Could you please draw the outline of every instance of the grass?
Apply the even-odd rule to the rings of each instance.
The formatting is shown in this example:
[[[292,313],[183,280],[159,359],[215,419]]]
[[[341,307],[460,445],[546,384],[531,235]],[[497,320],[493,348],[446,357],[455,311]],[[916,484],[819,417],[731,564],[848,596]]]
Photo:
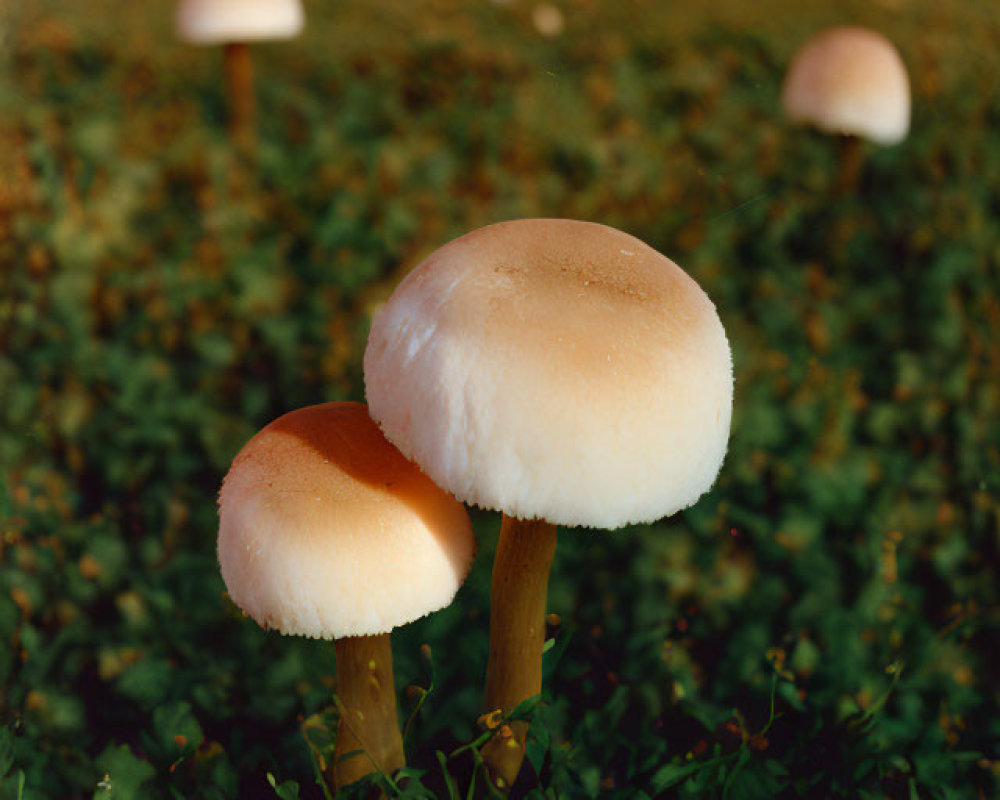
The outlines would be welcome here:
[[[309,30],[300,41],[256,47],[261,115],[257,166],[240,161],[226,140],[219,52],[179,46],[169,31],[171,4],[24,2],[4,6],[0,123],[0,735],[0,797],[323,797],[315,776],[336,725],[334,647],[262,632],[228,603],[215,561],[215,491],[236,449],[271,418],[306,403],[364,397],[359,366],[371,313],[406,271],[450,238],[485,223],[520,216],[564,216],[602,221],[633,233],[685,266],[716,302],[734,348],[737,392],[730,451],[717,486],[697,506],[671,520],[612,534],[584,531],[561,536],[552,578],[545,694],[534,708],[528,770],[516,792],[531,797],[992,797],[998,789],[997,569],[1000,521],[1000,151],[997,146],[1000,16],[991,4],[894,0],[876,4],[719,3],[709,12],[666,3],[566,4],[566,32],[549,40],[532,29],[529,3],[307,3]],[[411,772],[395,781],[404,796],[459,796],[470,780],[486,651],[489,572],[498,518],[476,512],[481,554],[455,604],[394,636]],[[836,192],[838,141],[784,124],[777,105],[782,71],[797,42],[821,25],[850,20],[877,27],[897,41],[914,81],[914,132],[897,148],[867,148],[857,188]]]

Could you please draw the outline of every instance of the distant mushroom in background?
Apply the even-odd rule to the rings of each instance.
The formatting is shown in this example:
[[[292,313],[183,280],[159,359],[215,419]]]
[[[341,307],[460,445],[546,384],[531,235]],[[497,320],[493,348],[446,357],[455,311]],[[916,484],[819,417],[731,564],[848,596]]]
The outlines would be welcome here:
[[[464,501],[504,512],[491,588],[490,652],[483,709],[508,711],[540,692],[548,573],[556,547],[556,525],[610,528],[660,519],[694,503],[713,484],[727,448],[732,402],[732,366],[728,341],[713,304],[696,282],[674,263],[631,235],[599,224],[559,219],[528,219],[494,224],[474,231],[438,249],[404,279],[374,319],[363,363],[369,410],[388,438],[440,485]],[[516,722],[487,743],[483,753],[494,787],[507,792],[516,778],[524,756],[527,723]]]
[[[227,91],[230,107],[230,131],[234,141],[244,146],[252,146],[255,109],[252,63],[248,43],[253,41],[293,38],[301,32],[304,22],[301,0],[180,0],[176,17],[178,36],[189,43],[203,45],[223,45]]]
[[[233,601],[259,624],[289,634],[336,639],[338,693],[342,706],[331,779],[338,788],[377,770],[389,774],[404,766],[405,759],[397,715],[389,631],[448,605],[467,574],[476,548],[470,521],[463,506],[437,486],[385,440],[361,403],[329,403],[297,410],[276,419],[254,436],[237,455],[220,491],[218,555],[224,582]]]
[[[881,145],[894,145],[905,139],[910,128],[911,94],[906,68],[895,46],[883,35],[863,27],[837,26],[820,32],[805,42],[796,53],[788,70],[782,90],[782,103],[786,116],[793,122],[809,124],[824,132],[847,136],[841,161],[841,187],[854,184],[860,163],[860,136]]]
[[[546,38],[552,38],[562,33],[565,26],[565,20],[562,12],[559,7],[547,2],[543,2],[535,6],[532,12],[532,20],[537,31]]]

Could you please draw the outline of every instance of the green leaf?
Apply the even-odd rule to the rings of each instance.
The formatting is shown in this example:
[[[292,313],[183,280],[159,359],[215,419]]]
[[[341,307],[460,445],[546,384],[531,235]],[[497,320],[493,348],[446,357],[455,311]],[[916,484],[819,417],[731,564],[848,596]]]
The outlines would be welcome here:
[[[736,780],[740,773],[750,760],[751,754],[749,749],[744,745],[738,752],[736,761],[732,766],[731,771],[725,782],[723,789],[723,797],[727,798]]]
[[[117,680],[117,687],[123,694],[139,703],[144,707],[151,708],[162,702],[171,684],[172,670],[169,664],[165,660],[154,658],[144,658],[124,671]]]
[[[276,795],[282,800],[298,800],[299,796],[299,785],[296,781],[290,780],[278,784],[273,774],[268,771],[267,778],[270,785],[274,790]]]
[[[689,764],[677,763],[670,763],[657,770],[652,777],[651,784],[654,792],[658,793],[680,783],[704,767],[698,762]]]
[[[93,796],[95,800],[137,800],[144,796],[144,784],[155,776],[155,771],[152,765],[134,755],[126,745],[119,746],[109,745],[98,757],[94,764],[104,773]]]
[[[599,767],[595,765],[588,765],[579,770],[578,776],[586,794],[588,797],[595,798],[599,795],[600,791],[601,772]]]
[[[6,725],[0,728],[0,778],[5,777],[10,771],[14,763],[14,737],[12,732]]]
[[[727,791],[727,800],[773,800],[783,788],[784,782],[770,770],[758,759],[746,759],[744,768],[738,773],[739,777],[733,780]]]
[[[530,720],[540,702],[540,695],[536,695],[528,698],[517,705],[505,718],[507,721],[516,720]]]
[[[562,659],[572,638],[572,632],[569,630],[561,631],[559,636],[548,639],[545,644],[545,648],[543,652],[543,680],[548,680],[554,673],[558,665]]]
[[[202,728],[193,714],[190,704],[184,701],[157,707],[153,715],[153,727],[161,746],[167,749],[183,749],[186,745],[195,748],[205,739]]]
[[[536,771],[539,773],[551,747],[551,736],[548,721],[543,714],[537,712],[529,729],[525,746],[525,753],[526,757]],[[540,706],[539,711],[545,708]]]

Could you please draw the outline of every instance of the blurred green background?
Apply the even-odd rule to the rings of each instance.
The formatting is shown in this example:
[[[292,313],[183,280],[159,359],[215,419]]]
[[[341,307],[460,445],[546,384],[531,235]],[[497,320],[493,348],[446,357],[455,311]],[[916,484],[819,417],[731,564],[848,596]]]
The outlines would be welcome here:
[[[259,427],[295,406],[364,396],[359,365],[372,312],[410,267],[451,238],[486,223],[529,215],[597,220],[639,236],[686,268],[715,300],[733,346],[737,389],[730,450],[716,487],[688,512],[654,525],[609,534],[576,530],[561,535],[551,585],[552,645],[520,797],[995,798],[1000,770],[998,555],[1000,537],[1000,9],[991,2],[682,2],[560,0],[562,30],[542,34],[532,0],[307,1],[307,32],[297,40],[253,46],[260,113],[256,162],[235,154],[226,134],[220,50],[178,43],[169,2],[4,0],[0,15],[0,798],[320,797],[314,755],[327,749],[335,670],[333,645],[264,633],[228,603],[215,561],[216,491],[234,453]],[[498,517],[476,513],[481,554],[452,607],[395,633],[396,671],[403,717],[435,678],[409,734],[410,792],[448,796],[446,773],[465,786],[468,755],[437,760],[474,737],[486,655],[489,573]],[[779,99],[782,72],[800,41],[825,24],[869,24],[895,41],[911,74],[915,110],[910,138],[892,149],[864,146],[857,185],[837,189],[840,140],[782,122]]]

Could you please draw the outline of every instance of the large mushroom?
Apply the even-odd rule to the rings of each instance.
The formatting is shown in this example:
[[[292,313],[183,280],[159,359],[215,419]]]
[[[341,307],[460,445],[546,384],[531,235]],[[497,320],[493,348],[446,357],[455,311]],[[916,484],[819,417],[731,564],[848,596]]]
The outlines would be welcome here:
[[[405,765],[396,708],[390,630],[448,605],[467,573],[476,547],[466,509],[435,484],[385,440],[361,403],[329,403],[296,410],[273,421],[252,438],[237,455],[221,488],[218,552],[222,575],[232,601],[262,626],[290,634],[335,639],[341,717],[337,733],[333,781],[338,788],[377,770],[389,774]]]
[[[696,282],[674,263],[631,235],[598,224],[559,219],[526,219],[479,228],[436,251],[404,279],[374,319],[363,363],[369,411],[391,442],[460,500],[504,512],[492,577],[490,647],[484,709],[508,711],[540,692],[546,592],[558,525],[610,528],[659,519],[692,504],[714,481],[726,451],[731,416],[732,376],[730,349],[715,307]],[[527,725],[519,722],[488,743],[483,753],[494,785],[504,791],[514,782],[522,762]]]
[[[303,27],[304,17],[300,0],[180,0],[176,16],[177,31],[182,40],[199,45],[223,45],[227,89],[230,105],[230,129],[234,139],[243,144],[251,143],[255,109],[252,65],[248,42],[273,39],[285,39],[297,36]]]
[[[909,131],[911,111],[911,93],[906,69],[895,46],[883,34],[858,26],[837,26],[822,31],[807,40],[794,55],[782,88],[782,104],[786,115],[791,121],[811,125],[826,133],[846,136],[841,157],[841,188],[854,183],[860,162],[860,139],[864,138],[881,145],[893,145],[902,141]]]

